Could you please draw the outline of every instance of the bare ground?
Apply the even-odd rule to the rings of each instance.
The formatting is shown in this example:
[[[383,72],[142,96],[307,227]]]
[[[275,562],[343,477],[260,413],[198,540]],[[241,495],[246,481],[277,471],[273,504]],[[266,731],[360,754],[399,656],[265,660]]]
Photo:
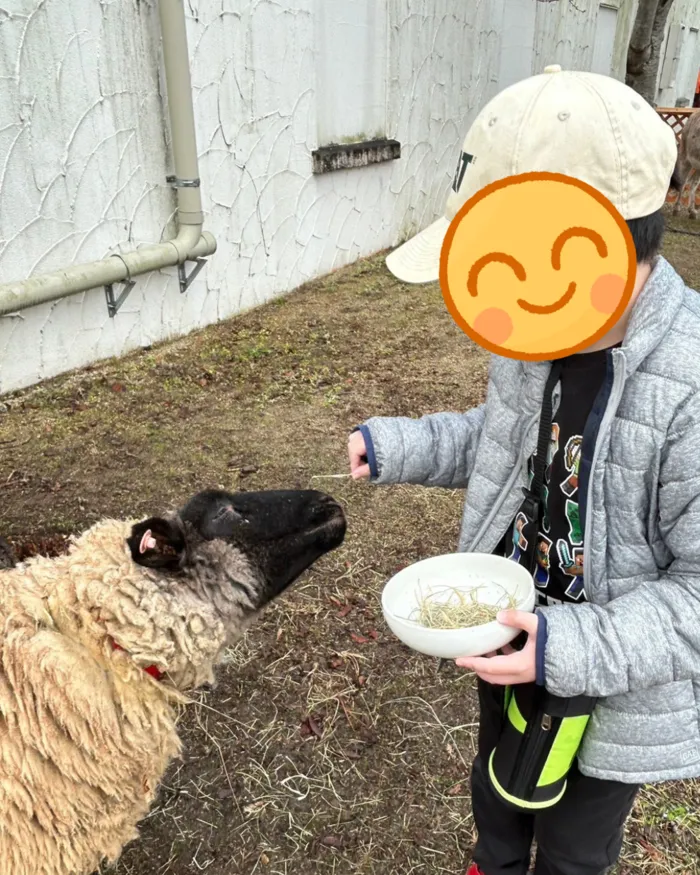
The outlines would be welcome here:
[[[0,530],[24,554],[61,550],[64,537],[107,515],[151,515],[179,502],[206,485],[246,489],[304,486],[329,489],[346,505],[350,526],[345,547],[325,559],[251,631],[219,670],[217,689],[201,696],[182,718],[186,757],[171,768],[139,840],[128,848],[113,875],[292,875],[405,875],[428,872],[461,875],[474,839],[467,786],[477,713],[472,678],[451,666],[438,675],[434,661],[411,653],[392,638],[382,621],[379,600],[382,584],[398,566],[454,548],[462,502],[459,493],[402,487],[381,490],[346,480],[313,479],[346,471],[345,445],[349,429],[370,414],[417,415],[442,409],[463,409],[481,401],[486,381],[486,354],[461,334],[447,314],[438,287],[410,287],[390,278],[379,255],[302,288],[286,298],[182,339],[75,373],[3,399],[8,411],[0,414]],[[700,870],[700,783],[647,788],[638,802],[628,832],[620,875],[694,873]],[[673,219],[672,226],[692,234],[668,234],[665,253],[689,283],[700,289],[700,224]]]

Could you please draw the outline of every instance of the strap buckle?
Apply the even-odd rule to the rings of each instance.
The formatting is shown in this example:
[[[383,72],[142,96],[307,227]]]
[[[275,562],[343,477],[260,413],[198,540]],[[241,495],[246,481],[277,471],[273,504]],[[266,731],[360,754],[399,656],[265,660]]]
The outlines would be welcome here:
[[[531,490],[523,486],[522,491],[524,500],[521,506],[521,512],[523,512],[527,518],[529,522],[534,523],[538,521],[538,513],[540,501],[531,491]]]

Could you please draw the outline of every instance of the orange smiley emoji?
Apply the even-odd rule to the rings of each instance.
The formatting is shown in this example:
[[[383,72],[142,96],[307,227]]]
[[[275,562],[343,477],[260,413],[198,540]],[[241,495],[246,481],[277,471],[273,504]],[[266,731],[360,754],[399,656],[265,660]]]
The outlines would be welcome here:
[[[440,282],[446,305],[459,327],[477,344],[498,355],[523,360],[553,360],[586,349],[610,331],[629,305],[636,277],[636,252],[628,226],[613,204],[593,187],[577,179],[556,173],[534,172],[508,177],[486,186],[465,203],[450,224],[441,251]]]

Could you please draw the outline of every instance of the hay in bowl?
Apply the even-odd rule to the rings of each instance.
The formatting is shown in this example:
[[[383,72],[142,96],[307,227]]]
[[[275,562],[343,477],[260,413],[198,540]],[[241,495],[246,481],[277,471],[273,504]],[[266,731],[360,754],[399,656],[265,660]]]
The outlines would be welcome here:
[[[535,587],[529,572],[511,560],[489,554],[473,553],[457,553],[429,558],[404,568],[388,581],[382,593],[382,607],[385,619],[391,630],[404,644],[421,653],[435,657],[453,659],[465,656],[479,656],[502,648],[517,636],[518,630],[501,624],[495,619],[500,610],[511,609],[533,611],[535,602]]]
[[[427,593],[418,595],[418,603],[411,616],[407,618],[427,628],[444,630],[470,628],[496,621],[498,613],[503,610],[515,610],[517,603],[515,596],[504,587],[502,598],[495,603],[488,600],[489,588],[482,585],[476,585],[469,590],[462,587],[445,585],[435,588],[429,588]],[[488,593],[485,598],[480,598],[483,589]]]

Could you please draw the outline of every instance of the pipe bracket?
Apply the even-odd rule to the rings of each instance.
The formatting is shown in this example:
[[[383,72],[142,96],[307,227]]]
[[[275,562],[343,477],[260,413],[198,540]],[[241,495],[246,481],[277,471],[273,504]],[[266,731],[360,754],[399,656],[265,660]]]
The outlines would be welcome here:
[[[136,283],[135,281],[129,278],[122,283],[123,289],[119,295],[115,300],[113,284],[108,284],[104,286],[108,312],[110,318],[114,318]]]
[[[173,174],[166,177],[166,182],[174,188],[199,188],[201,183],[200,178],[188,179],[179,178]]]
[[[186,273],[186,262],[178,265],[178,274],[181,293],[185,293],[193,281],[205,265],[207,259],[199,258],[194,259],[195,266],[189,274]]]

